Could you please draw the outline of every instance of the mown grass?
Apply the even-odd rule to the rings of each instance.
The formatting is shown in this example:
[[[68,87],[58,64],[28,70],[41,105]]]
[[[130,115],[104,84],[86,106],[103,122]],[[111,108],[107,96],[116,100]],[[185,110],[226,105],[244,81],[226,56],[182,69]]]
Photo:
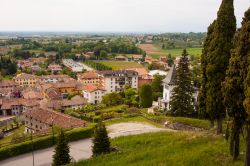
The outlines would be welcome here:
[[[89,166],[128,166],[126,165],[135,166],[153,166],[157,165],[162,166],[239,166],[243,165],[243,159],[244,157],[242,153],[239,161],[233,162],[229,154],[228,143],[220,136],[205,133],[171,132],[162,132],[158,133],[151,133],[140,135],[131,136],[125,137],[120,137],[112,140],[112,146],[117,146],[122,150],[119,152],[114,152],[110,154],[98,156],[88,160],[82,161],[78,163],[71,165],[78,166],[86,165]]]
[[[180,56],[182,54],[183,50],[184,49],[168,49],[164,50],[166,49],[162,50],[164,49],[159,49],[159,52],[155,52],[148,54],[152,57],[155,58],[159,58],[159,57],[164,55],[167,56],[169,54],[171,54],[172,57]],[[192,55],[196,57],[200,57],[202,50],[202,48],[188,48],[186,49],[189,55]]]
[[[114,70],[119,70],[133,68],[143,68],[143,65],[140,64],[136,62],[132,62],[120,61],[97,61],[100,63],[110,67]]]
[[[121,123],[131,122],[140,123],[147,123],[153,125],[157,127],[164,128],[164,126],[160,124],[154,122],[150,120],[146,119],[145,118],[140,116],[135,116],[137,117],[124,118],[118,119],[114,119],[106,121],[105,124],[108,125],[116,124]]]

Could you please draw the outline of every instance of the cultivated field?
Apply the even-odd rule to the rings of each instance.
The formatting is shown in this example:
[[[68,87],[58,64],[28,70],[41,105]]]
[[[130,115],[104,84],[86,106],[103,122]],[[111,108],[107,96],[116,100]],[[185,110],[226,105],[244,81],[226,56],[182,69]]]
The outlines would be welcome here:
[[[143,66],[141,64],[134,62],[116,61],[97,61],[100,63],[110,67],[114,70],[120,70],[132,68],[143,68]]]
[[[159,58],[161,56],[168,56],[166,55],[171,54],[173,58],[174,57],[181,55],[181,54],[183,50],[184,49],[160,49],[162,48],[158,45],[150,44],[143,44],[139,45],[140,48],[147,52],[147,54],[154,58]],[[187,50],[189,54],[189,55],[193,55],[197,57],[201,56],[202,48],[187,48]]]

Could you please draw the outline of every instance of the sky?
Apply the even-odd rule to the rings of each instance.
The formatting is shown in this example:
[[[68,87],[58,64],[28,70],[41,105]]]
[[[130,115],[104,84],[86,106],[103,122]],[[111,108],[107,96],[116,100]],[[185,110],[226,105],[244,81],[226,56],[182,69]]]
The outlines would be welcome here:
[[[0,0],[0,31],[65,31],[69,32],[73,31],[84,32],[146,32],[150,33],[177,32],[205,32],[209,24],[216,18],[216,14],[220,6],[221,0]],[[235,14],[237,18],[237,25],[239,26],[245,11],[250,7],[250,0],[235,0]]]

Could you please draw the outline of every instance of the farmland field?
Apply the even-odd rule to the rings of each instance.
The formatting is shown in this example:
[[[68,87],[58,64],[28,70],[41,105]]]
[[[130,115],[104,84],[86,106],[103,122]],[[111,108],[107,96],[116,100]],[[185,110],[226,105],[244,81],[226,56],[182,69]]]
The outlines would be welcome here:
[[[166,55],[170,54],[174,57],[181,55],[181,54],[183,50],[184,49],[177,48],[179,49],[164,49],[163,51],[159,45],[147,44],[143,44],[139,45],[140,48],[147,52],[147,54],[154,58],[159,58],[161,56],[168,56]],[[187,53],[188,51],[189,55],[193,55],[197,57],[201,55],[202,49],[203,48],[187,48]]]
[[[120,70],[132,68],[144,68],[141,64],[134,62],[117,61],[97,61],[100,63],[112,68],[114,70]]]

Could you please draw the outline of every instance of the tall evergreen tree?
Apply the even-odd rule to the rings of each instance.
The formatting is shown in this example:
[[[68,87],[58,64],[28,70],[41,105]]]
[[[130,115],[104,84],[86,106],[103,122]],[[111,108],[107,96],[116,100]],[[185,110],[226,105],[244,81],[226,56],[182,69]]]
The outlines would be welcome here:
[[[240,55],[241,55],[244,59],[245,62],[250,56],[250,11],[250,7],[246,12],[242,22],[242,26],[237,35],[236,45],[234,50],[236,55],[236,53]],[[241,74],[242,75],[246,73],[247,72],[244,82],[244,88],[245,96],[244,105],[245,111],[247,115],[246,121],[245,121],[247,125],[247,131],[246,150],[246,154],[245,165],[248,166],[250,165],[250,65],[248,62],[248,69],[246,66],[244,72],[243,70],[240,72]],[[238,112],[234,114],[242,114],[240,111],[242,110],[238,110]],[[238,119],[242,119],[238,116],[237,117]],[[244,62],[241,62],[241,64],[244,63]],[[245,64],[247,63],[246,61]]]
[[[170,103],[170,114],[174,115],[175,116],[192,116],[194,113],[194,107],[192,102],[192,98],[193,88],[191,81],[191,74],[189,68],[189,64],[188,55],[186,50],[184,50],[182,54],[182,56],[179,62],[177,70],[176,86],[173,90],[173,94]]]
[[[204,42],[201,58],[202,74],[201,72],[202,76],[201,86],[198,97],[198,106],[199,116],[205,118],[207,117],[206,106],[206,89],[207,79],[206,72],[207,60],[206,58],[209,51],[209,49],[210,43],[213,38],[213,36],[214,26],[216,21],[214,21],[208,28],[207,36]],[[210,125],[212,129],[214,126],[214,118],[210,118],[211,125]]]
[[[94,133],[93,144],[92,151],[94,156],[99,155],[105,153],[109,153],[110,151],[110,143],[106,128],[104,124],[100,121],[95,127],[94,129]]]
[[[69,149],[68,142],[62,129],[61,130],[59,134],[55,149],[55,154],[53,156],[53,164],[51,165],[56,166],[60,166],[65,165],[70,163],[71,159],[69,154],[70,150]]]
[[[148,108],[152,106],[153,98],[152,93],[152,89],[150,85],[145,84],[145,85],[142,86],[139,93],[140,102],[140,106],[142,106],[144,108]]]
[[[223,103],[222,84],[225,78],[226,70],[227,69],[230,57],[230,51],[232,47],[232,40],[236,30],[236,19],[234,13],[234,9],[233,0],[223,0],[219,10],[217,14],[217,18],[213,29],[212,38],[207,49],[209,50],[206,56],[206,75],[207,81],[206,86],[206,110],[210,116],[211,120],[217,119],[218,124],[217,129],[217,134],[222,133],[222,122],[225,115],[225,107]]]
[[[227,70],[225,82],[223,84],[224,100],[228,115],[232,117],[233,121],[231,129],[230,144],[230,152],[236,160],[239,155],[240,131],[241,131],[247,116],[246,112],[243,106],[243,102],[245,98],[244,89],[244,81],[247,76],[247,70],[249,65],[248,60],[250,53],[250,44],[249,40],[250,36],[250,9],[245,15],[242,24],[242,28],[238,30],[235,36],[234,41],[234,47],[231,53],[231,57],[228,70]]]

